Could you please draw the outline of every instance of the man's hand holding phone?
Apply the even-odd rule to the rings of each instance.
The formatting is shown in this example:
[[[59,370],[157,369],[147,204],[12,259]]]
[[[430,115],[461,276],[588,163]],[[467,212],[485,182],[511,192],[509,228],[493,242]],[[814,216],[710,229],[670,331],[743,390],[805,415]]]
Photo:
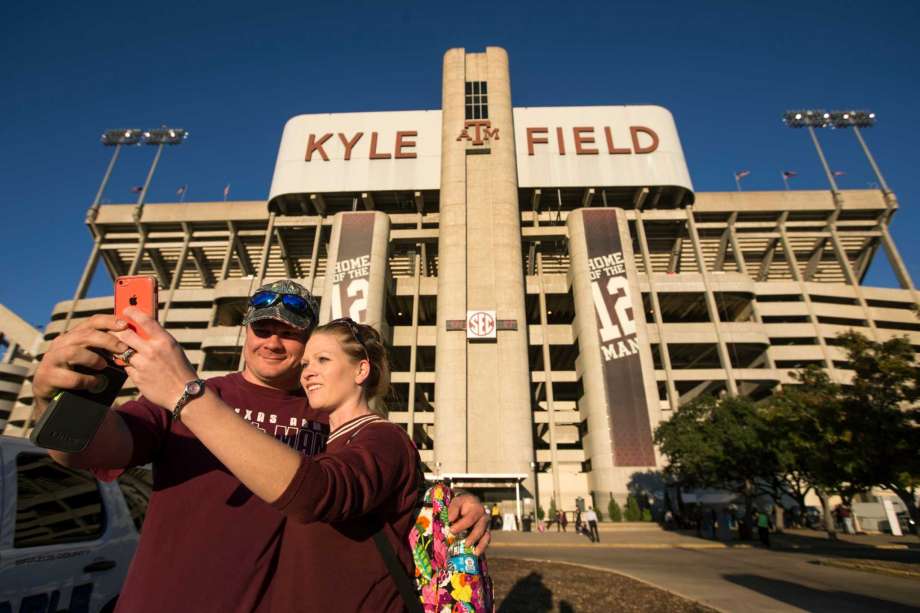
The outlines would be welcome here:
[[[37,445],[71,454],[83,452],[94,438],[102,423],[107,421],[109,410],[126,378],[125,363],[120,358],[129,354],[132,349],[115,335],[131,329],[136,324],[122,314],[125,309],[135,306],[140,307],[140,312],[148,312],[155,323],[157,307],[157,288],[155,278],[144,276],[129,276],[116,279],[114,290],[115,315],[96,315],[53,340],[48,352],[44,355],[33,381],[37,420],[30,437]]]
[[[78,372],[73,368],[80,367],[85,370],[103,371],[106,367],[108,361],[97,350],[114,355],[123,353],[130,347],[111,333],[124,331],[127,327],[126,323],[117,321],[114,315],[97,314],[72,329],[54,339],[41,361],[36,371],[33,382],[33,392],[40,412],[43,412],[54,395],[61,390],[92,390],[99,385],[99,376]]]

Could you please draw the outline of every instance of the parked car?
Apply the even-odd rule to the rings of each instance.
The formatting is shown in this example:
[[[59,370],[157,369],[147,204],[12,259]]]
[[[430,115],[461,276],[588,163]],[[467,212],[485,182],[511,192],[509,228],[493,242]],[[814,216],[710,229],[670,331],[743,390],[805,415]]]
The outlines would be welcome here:
[[[24,438],[0,436],[0,613],[28,613],[68,611],[72,613],[107,613],[113,609],[136,547],[150,491],[150,470],[133,469],[112,483],[99,482],[90,472],[59,466],[45,451]]]

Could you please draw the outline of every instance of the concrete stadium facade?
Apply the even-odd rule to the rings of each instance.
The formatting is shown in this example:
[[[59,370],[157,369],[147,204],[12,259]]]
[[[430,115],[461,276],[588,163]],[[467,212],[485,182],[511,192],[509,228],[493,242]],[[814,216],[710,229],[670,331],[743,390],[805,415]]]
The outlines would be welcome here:
[[[852,328],[878,340],[905,334],[920,347],[916,289],[887,229],[898,203],[891,191],[873,190],[694,193],[671,114],[659,107],[513,108],[507,54],[497,47],[480,54],[454,48],[444,55],[442,110],[297,116],[287,122],[268,201],[103,205],[86,218],[95,243],[73,298],[59,303],[29,357],[38,359],[54,337],[89,316],[112,309],[112,297],[85,298],[93,273],[156,275],[160,284],[160,318],[205,377],[241,368],[241,320],[249,293],[266,280],[295,277],[322,298],[322,320],[345,315],[380,327],[391,344],[394,392],[389,400],[390,418],[410,431],[430,472],[451,475],[489,500],[513,500],[516,494],[571,510],[579,497],[604,509],[610,494],[623,501],[631,480],[662,465],[650,433],[682,404],[702,394],[742,394],[759,398],[791,380],[789,370],[817,363],[842,383],[851,375],[835,336]],[[27,378],[8,405],[7,434],[26,433],[31,426],[32,392]],[[861,282],[878,251],[888,257],[901,288],[872,288]]]

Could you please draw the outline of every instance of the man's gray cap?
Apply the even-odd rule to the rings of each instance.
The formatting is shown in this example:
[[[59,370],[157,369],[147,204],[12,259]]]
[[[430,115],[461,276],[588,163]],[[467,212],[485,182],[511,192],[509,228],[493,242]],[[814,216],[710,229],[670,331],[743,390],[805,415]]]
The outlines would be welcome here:
[[[307,312],[304,316],[289,310],[280,299],[269,306],[261,308],[256,308],[250,305],[243,320],[243,325],[248,325],[255,321],[269,319],[279,321],[299,329],[306,330],[315,326],[318,320],[318,305],[315,299],[307,289],[295,281],[288,279],[284,279],[266,284],[257,289],[254,295],[264,291],[299,296],[307,302]]]

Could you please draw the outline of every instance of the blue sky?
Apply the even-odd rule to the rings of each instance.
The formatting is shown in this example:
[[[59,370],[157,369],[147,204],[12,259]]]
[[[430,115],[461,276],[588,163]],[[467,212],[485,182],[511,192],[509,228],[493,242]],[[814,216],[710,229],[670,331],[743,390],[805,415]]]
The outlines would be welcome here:
[[[749,2],[542,3],[396,3],[164,2],[4,3],[0,11],[0,141],[0,204],[4,217],[0,237],[0,301],[34,324],[46,323],[54,303],[71,296],[92,244],[83,220],[112,152],[98,144],[99,133],[108,127],[154,127],[164,123],[191,131],[186,144],[166,150],[147,201],[174,201],[177,187],[188,184],[187,201],[221,201],[224,184],[231,184],[231,199],[266,199],[283,123],[300,113],[426,109],[440,107],[442,53],[453,46],[475,51],[492,44],[510,52],[513,102],[516,106],[660,104],[674,113],[695,189],[702,191],[733,190],[735,170],[750,169],[744,189],[782,189],[781,171],[795,169],[794,189],[828,188],[807,133],[782,126],[781,111],[801,107],[873,109],[880,122],[864,134],[901,205],[892,232],[911,271],[920,263],[920,183],[915,183],[920,124],[917,119],[920,2],[755,3]],[[841,188],[866,188],[875,180],[850,131],[819,132],[832,167],[845,172]],[[131,187],[142,183],[154,148],[124,150],[105,197],[112,202],[133,202]],[[894,278],[880,256],[866,281],[873,285],[894,285]],[[103,292],[108,282],[96,280],[93,293]]]

